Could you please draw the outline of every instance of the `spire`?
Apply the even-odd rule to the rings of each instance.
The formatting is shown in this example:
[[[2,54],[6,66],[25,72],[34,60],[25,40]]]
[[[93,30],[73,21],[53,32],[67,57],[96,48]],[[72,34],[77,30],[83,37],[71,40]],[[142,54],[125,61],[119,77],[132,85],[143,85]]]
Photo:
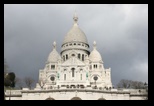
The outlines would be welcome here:
[[[96,41],[94,41],[93,44],[93,49],[96,49]]]
[[[75,12],[73,17],[74,23],[75,24],[77,24],[78,18],[76,11]]]
[[[54,40],[53,45],[53,49],[56,49],[56,42]]]

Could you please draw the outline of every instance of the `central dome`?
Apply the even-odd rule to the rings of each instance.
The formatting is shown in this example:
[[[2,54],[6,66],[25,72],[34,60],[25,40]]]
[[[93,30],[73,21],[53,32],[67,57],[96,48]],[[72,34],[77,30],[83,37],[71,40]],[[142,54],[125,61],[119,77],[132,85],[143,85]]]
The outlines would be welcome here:
[[[70,42],[80,42],[88,44],[86,36],[83,31],[79,28],[77,24],[74,24],[72,28],[70,30],[66,35],[64,39],[63,44]]]
[[[70,42],[80,42],[88,44],[88,43],[85,33],[79,28],[77,23],[78,17],[76,15],[73,17],[74,21],[74,25],[73,26],[65,36],[63,43],[64,44]]]

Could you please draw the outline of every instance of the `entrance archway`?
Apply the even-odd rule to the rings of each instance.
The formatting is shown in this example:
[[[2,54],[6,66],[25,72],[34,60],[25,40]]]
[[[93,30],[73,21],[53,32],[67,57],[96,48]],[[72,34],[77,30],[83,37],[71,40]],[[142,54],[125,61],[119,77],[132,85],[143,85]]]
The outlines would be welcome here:
[[[100,100],[107,100],[103,98],[102,98],[97,99]]]
[[[55,99],[50,97],[46,99],[44,100],[55,100]]]
[[[83,100],[79,97],[74,97],[70,100]]]

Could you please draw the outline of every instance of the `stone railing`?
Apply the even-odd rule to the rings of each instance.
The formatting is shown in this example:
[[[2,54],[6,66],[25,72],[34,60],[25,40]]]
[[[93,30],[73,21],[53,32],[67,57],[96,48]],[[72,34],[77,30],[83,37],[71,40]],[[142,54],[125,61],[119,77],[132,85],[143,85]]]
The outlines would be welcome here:
[[[89,51],[89,48],[88,47],[75,45],[76,46],[72,45],[74,46],[70,46],[62,47],[61,50],[62,51],[70,49],[81,49]]]
[[[6,90],[5,95],[9,96],[10,95],[21,95],[21,90]]]

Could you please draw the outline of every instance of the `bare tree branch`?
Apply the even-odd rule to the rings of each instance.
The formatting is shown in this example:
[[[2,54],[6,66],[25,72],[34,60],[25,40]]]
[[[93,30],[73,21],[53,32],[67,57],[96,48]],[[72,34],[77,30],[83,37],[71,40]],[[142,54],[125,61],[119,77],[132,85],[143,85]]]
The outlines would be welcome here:
[[[17,88],[18,86],[21,90],[23,87],[23,80],[21,78],[17,77],[16,77],[15,81]]]
[[[118,88],[128,88],[139,89],[143,89],[144,87],[144,83],[139,81],[135,81],[123,79],[121,80],[120,81],[117,85]]]
[[[29,77],[25,77],[24,80],[25,83],[28,88],[31,89],[32,85],[33,84],[35,80],[33,78]]]

